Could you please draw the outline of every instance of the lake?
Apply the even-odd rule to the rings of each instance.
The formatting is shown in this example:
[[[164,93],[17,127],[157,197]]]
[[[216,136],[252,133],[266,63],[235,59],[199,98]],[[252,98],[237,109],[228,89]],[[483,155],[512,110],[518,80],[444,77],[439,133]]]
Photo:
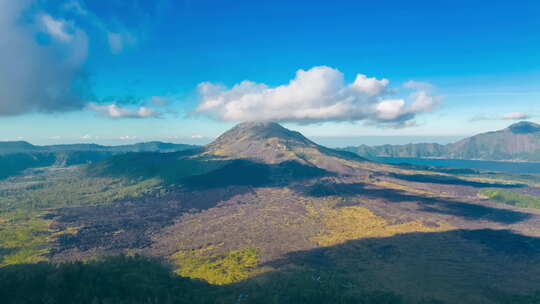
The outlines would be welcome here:
[[[526,174],[540,174],[540,163],[518,162],[506,162],[492,161],[470,160],[448,159],[415,158],[403,158],[381,157],[376,158],[371,158],[371,160],[392,164],[406,163],[416,165],[421,165],[445,167],[475,169],[497,171],[509,173]]]

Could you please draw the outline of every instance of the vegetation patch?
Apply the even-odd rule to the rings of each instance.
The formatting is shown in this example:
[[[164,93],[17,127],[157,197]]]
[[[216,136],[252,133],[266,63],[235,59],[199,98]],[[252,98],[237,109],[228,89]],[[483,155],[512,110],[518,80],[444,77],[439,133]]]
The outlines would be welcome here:
[[[51,239],[51,231],[49,227],[52,221],[41,218],[42,214],[38,214],[26,215],[21,212],[3,214],[0,218],[0,248],[5,254],[0,253],[0,266],[24,263],[33,263],[46,260],[43,255],[48,252],[47,245]]]
[[[58,208],[106,204],[119,200],[139,197],[152,192],[161,193],[160,180],[156,179],[149,179],[135,182],[116,178],[88,178],[77,176],[72,176],[49,183],[43,183],[35,186],[23,188],[10,188],[0,191],[0,212],[8,212],[22,209],[35,211]]]
[[[61,231],[56,231],[50,228],[53,220],[44,218],[47,216],[47,212],[33,212],[29,213],[20,210],[15,212],[0,214],[0,266],[28,263],[35,263],[48,260],[45,256],[49,251],[50,245],[58,236],[68,234],[73,234],[77,232],[77,227],[70,227]]]
[[[540,209],[540,197],[517,193],[512,192],[498,189],[486,189],[479,192],[480,195],[484,196],[500,203],[501,203],[518,207]]]
[[[25,263],[34,263],[47,260],[46,256],[52,244],[61,235],[77,233],[77,227],[65,227],[60,230],[51,229],[54,220],[51,215],[56,213],[54,209],[94,205],[105,205],[120,200],[140,197],[149,193],[159,196],[166,190],[161,187],[160,179],[151,179],[140,181],[131,181],[115,178],[92,178],[83,176],[79,173],[64,170],[65,176],[59,177],[50,172],[33,177],[27,181],[25,176],[3,181],[0,187],[0,266]]]
[[[232,250],[222,254],[209,254],[215,247],[215,246],[205,248],[186,252],[182,251],[175,253],[172,257],[173,261],[180,267],[175,272],[180,275],[186,277],[202,279],[212,284],[221,285],[233,283],[246,279],[256,273],[255,268],[258,264],[258,258],[257,251],[251,248],[247,247],[236,250]]]
[[[392,225],[382,218],[376,215],[366,208],[355,206],[348,206],[339,208],[330,208],[324,211],[324,215],[322,219],[324,227],[322,232],[311,239],[320,246],[330,246],[346,242],[347,241],[365,238],[382,237],[389,237],[398,234],[417,232],[432,232],[449,230],[451,227],[444,223],[438,223],[438,227],[427,227],[420,221],[412,221],[400,224],[396,224]]]

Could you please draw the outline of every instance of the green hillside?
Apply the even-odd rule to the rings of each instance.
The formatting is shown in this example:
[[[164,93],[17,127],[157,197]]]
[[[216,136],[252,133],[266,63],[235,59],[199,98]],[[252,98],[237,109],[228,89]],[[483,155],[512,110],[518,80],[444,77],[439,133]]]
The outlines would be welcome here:
[[[35,146],[22,140],[18,142],[0,142],[0,179],[19,174],[25,169],[52,166],[62,167],[92,163],[103,160],[115,155],[131,152],[172,152],[192,149],[197,147],[191,145],[156,142],[149,142],[130,145],[114,146],[104,146],[93,144],[73,144],[67,145]]]

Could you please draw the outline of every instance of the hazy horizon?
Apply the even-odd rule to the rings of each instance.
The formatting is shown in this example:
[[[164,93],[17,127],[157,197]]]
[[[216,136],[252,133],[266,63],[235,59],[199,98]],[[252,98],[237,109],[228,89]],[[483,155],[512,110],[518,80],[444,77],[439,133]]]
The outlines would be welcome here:
[[[363,144],[372,146],[389,144],[396,145],[402,145],[412,143],[431,143],[446,144],[458,141],[467,136],[306,136],[311,140],[321,145],[333,148],[338,148],[350,146],[358,146]],[[203,145],[210,143],[218,137],[206,137],[202,138],[181,138],[171,139],[167,138],[159,139],[147,139],[141,138],[120,140],[118,139],[97,139],[86,141],[79,139],[64,139],[66,140],[52,139],[38,140],[28,141],[23,139],[5,140],[0,140],[0,142],[11,141],[26,141],[34,145],[42,146],[43,145],[80,144],[93,144],[117,146],[118,145],[126,145],[138,143],[156,141],[168,143],[182,144]]]

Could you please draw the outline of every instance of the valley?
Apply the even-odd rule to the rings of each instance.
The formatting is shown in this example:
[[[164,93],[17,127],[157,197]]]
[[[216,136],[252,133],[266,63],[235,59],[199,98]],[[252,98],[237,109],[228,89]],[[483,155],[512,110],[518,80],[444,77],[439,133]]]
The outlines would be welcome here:
[[[337,303],[357,303],[360,298],[369,303],[518,303],[527,303],[540,288],[534,278],[540,278],[540,208],[536,201],[540,198],[540,182],[537,176],[378,163],[366,160],[354,154],[322,147],[295,132],[274,123],[243,123],[228,131],[208,146],[177,152],[146,152],[119,154],[87,165],[33,168],[0,181],[0,261],[5,270],[22,263],[92,261],[121,254],[152,259],[184,278],[191,278],[206,291],[219,293],[221,299],[237,298],[241,294],[250,294],[245,303],[257,303],[272,295],[278,304],[291,299],[302,289],[302,302],[314,304],[317,297],[323,304],[330,296]],[[268,292],[283,285],[292,286],[285,291]]]

